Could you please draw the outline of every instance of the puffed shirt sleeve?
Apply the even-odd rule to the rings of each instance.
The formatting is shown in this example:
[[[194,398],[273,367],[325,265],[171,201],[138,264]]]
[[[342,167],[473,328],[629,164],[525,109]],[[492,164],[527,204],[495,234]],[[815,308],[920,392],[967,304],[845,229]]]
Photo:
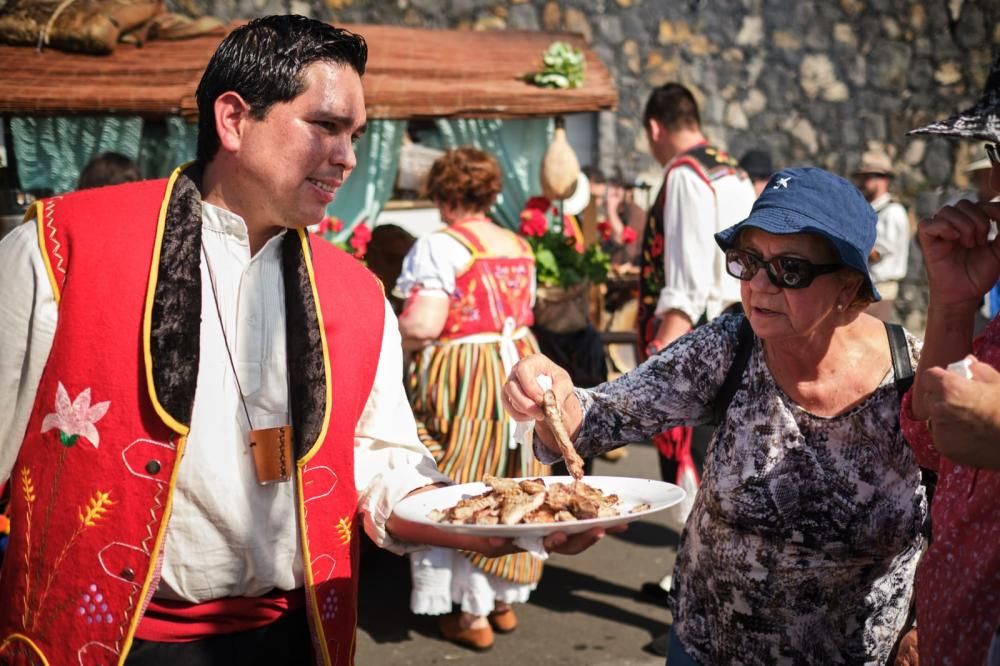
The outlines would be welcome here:
[[[665,285],[660,294],[655,312],[659,316],[672,309],[682,311],[695,324],[706,310],[709,296],[715,283],[714,256],[718,250],[714,238],[716,227],[716,204],[714,192],[691,168],[682,166],[672,170],[668,176],[663,214],[664,224],[664,253]]]
[[[396,504],[413,490],[437,482],[452,483],[448,477],[439,472],[429,452],[419,439],[414,418],[403,385],[403,369],[401,340],[395,315],[387,303],[381,353],[372,389],[356,428],[355,439],[355,480],[359,493],[359,509],[363,516],[366,532],[377,545],[399,554],[422,548],[421,545],[398,542],[386,533],[385,526]]]
[[[42,257],[35,224],[27,223],[16,228],[0,241],[0,486],[9,476],[21,446],[41,376],[50,351],[58,317],[58,310]]]
[[[449,294],[454,292],[456,285],[456,277],[471,259],[471,253],[460,243],[449,235],[442,233],[433,233],[418,239],[405,257],[393,293],[400,298],[408,298],[415,289],[430,291],[439,291]]]

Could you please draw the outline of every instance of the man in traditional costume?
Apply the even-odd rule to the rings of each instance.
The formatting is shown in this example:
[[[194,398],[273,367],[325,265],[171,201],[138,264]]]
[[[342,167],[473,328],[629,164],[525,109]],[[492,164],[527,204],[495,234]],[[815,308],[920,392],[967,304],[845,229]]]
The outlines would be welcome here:
[[[724,271],[724,258],[715,247],[714,234],[747,217],[756,196],[751,180],[727,152],[710,143],[702,132],[698,105],[691,91],[677,83],[667,83],[653,90],[647,101],[643,118],[652,157],[665,168],[662,183],[650,212],[641,244],[638,324],[639,347],[642,359],[657,353],[699,324],[713,319],[729,307],[738,307],[740,295],[738,282]],[[691,453],[693,430],[688,426],[677,426],[655,437],[663,481],[676,482],[688,491],[688,500],[673,511],[674,518],[683,524],[692,507],[699,480]],[[643,584],[643,593],[664,601],[671,586],[671,574],[658,581]]]
[[[403,553],[421,541],[498,555],[515,551],[511,542],[451,536],[397,519],[392,507],[411,492],[447,482],[418,438],[401,379],[402,362],[397,324],[376,279],[360,263],[330,245],[310,240],[304,228],[319,220],[356,163],[352,145],[367,122],[361,82],[368,53],[362,37],[300,16],[274,16],[252,21],[227,37],[209,63],[198,89],[199,127],[198,159],[169,178],[86,191],[40,201],[0,249],[0,479],[10,479],[12,530],[0,582],[0,662],[36,664],[351,664],[354,656],[359,522],[378,545]],[[599,531],[580,538],[551,537],[546,545],[572,553],[596,541]]]

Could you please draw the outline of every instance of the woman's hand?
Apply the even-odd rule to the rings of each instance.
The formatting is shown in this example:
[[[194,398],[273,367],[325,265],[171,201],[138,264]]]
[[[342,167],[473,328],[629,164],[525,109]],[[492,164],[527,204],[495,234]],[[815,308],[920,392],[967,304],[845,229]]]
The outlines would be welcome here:
[[[573,391],[573,384],[567,372],[548,358],[540,354],[535,354],[522,359],[513,368],[503,388],[501,396],[503,406],[515,421],[536,421],[536,430],[542,442],[549,448],[558,452],[553,435],[545,421],[545,415],[542,407],[544,392],[538,383],[537,378],[542,375],[549,375],[553,381],[552,389],[562,410],[563,422],[571,438],[575,439],[582,422],[582,408]]]
[[[931,433],[935,447],[940,453],[954,462],[984,469],[1000,470],[1000,373],[987,364],[975,361],[971,365],[972,380],[941,368],[931,368],[924,373],[918,387],[922,394],[922,401],[928,411]]]
[[[990,229],[990,220],[1000,220],[1000,203],[974,203],[964,200],[953,206],[945,206],[929,219],[921,221],[918,227],[918,234],[929,279],[932,305],[936,307],[959,305],[976,306],[981,298],[1000,278],[1000,238],[991,241],[987,240]]]

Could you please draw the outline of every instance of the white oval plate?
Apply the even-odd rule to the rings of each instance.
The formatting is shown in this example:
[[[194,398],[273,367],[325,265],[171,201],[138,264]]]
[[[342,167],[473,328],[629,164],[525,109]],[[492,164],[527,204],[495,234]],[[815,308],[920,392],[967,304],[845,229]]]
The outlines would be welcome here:
[[[558,532],[570,534],[581,532],[597,526],[608,527],[631,522],[639,518],[665,509],[682,501],[686,495],[685,491],[676,485],[660,481],[630,477],[585,476],[583,482],[608,494],[617,494],[620,500],[618,516],[556,523],[503,525],[478,525],[438,523],[427,517],[432,510],[445,510],[455,505],[459,500],[484,493],[489,489],[484,483],[478,482],[456,485],[420,493],[407,498],[397,504],[394,513],[399,518],[437,528],[443,531],[480,536],[511,537],[539,537]],[[547,485],[559,482],[568,484],[573,482],[572,477],[567,476],[541,477]],[[647,509],[632,513],[633,507],[644,503],[651,505]]]

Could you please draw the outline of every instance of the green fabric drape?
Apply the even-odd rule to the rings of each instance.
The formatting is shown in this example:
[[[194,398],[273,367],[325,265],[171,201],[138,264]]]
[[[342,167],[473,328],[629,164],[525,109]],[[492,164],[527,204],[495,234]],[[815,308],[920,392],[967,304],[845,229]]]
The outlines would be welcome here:
[[[11,118],[11,125],[18,177],[22,188],[27,191],[60,193],[75,189],[81,170],[92,157],[104,152],[117,152],[134,160],[138,157],[143,124],[141,117],[93,116],[53,117],[18,117]]]
[[[539,177],[541,160],[553,136],[554,124],[551,118],[517,120],[477,119],[436,120],[436,124],[442,143],[441,147],[450,149],[464,145],[470,145],[493,154],[498,161],[503,178],[503,189],[490,215],[506,228],[517,230],[520,225],[520,214],[527,199],[540,193]]]
[[[144,177],[152,179],[169,176],[176,167],[196,158],[198,126],[184,121],[180,116],[167,117],[166,122],[146,122],[142,132],[138,162]]]
[[[373,120],[368,123],[366,134],[355,145],[357,165],[350,177],[340,188],[334,200],[327,208],[328,215],[341,219],[344,223],[343,230],[336,236],[339,241],[349,237],[354,226],[363,221],[371,227],[392,193],[398,169],[401,145],[405,130],[405,122],[390,120]]]

